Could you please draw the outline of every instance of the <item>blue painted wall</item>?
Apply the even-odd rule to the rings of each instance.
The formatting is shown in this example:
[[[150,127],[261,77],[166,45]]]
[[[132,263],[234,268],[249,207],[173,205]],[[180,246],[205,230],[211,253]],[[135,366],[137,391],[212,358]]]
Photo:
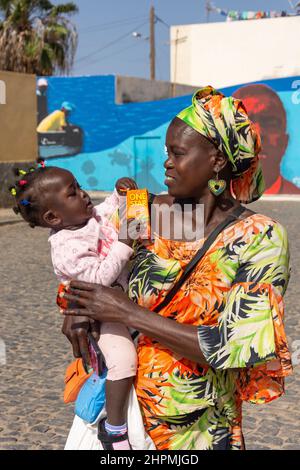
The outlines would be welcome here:
[[[163,163],[165,158],[164,149],[165,132],[171,119],[182,109],[191,103],[191,96],[181,97],[145,103],[115,104],[115,76],[70,77],[50,77],[48,94],[49,112],[59,108],[64,100],[72,101],[76,106],[76,110],[72,115],[71,122],[84,128],[84,146],[81,153],[71,157],[49,159],[47,164],[58,166],[71,170],[86,190],[112,190],[117,179],[122,176],[130,176],[136,178],[140,187],[146,186],[153,192],[164,191],[164,172]],[[262,81],[277,91],[286,109],[289,135],[289,145],[282,161],[281,172],[285,179],[292,181],[300,188],[300,106],[293,102],[292,97],[295,92],[291,85],[298,77]],[[242,85],[222,89],[225,95],[229,95]]]

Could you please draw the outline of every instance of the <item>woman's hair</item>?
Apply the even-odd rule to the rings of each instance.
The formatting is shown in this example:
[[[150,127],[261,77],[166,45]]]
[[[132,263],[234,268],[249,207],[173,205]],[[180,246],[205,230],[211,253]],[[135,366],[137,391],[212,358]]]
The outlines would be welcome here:
[[[24,170],[16,168],[14,172],[19,178],[14,185],[9,188],[10,193],[15,197],[16,204],[13,208],[14,212],[21,215],[25,221],[27,221],[32,228],[41,225],[41,219],[40,215],[42,206],[42,183],[53,169],[53,167],[45,167],[42,163],[42,166],[37,168],[32,167],[27,170]]]

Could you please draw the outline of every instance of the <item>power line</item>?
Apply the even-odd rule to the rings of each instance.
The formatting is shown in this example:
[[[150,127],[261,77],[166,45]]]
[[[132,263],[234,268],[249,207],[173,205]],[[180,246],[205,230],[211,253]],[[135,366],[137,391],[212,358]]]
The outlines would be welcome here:
[[[146,16],[135,17],[130,19],[128,19],[120,20],[104,24],[95,25],[79,30],[80,34],[87,34],[100,31],[117,28],[124,25],[124,26],[132,23],[138,20],[145,20]]]
[[[113,45],[117,43],[123,39],[130,35],[138,29],[145,25],[149,21],[146,21],[141,24],[135,27],[135,28],[124,34],[112,41],[97,49],[89,54],[78,59],[76,62],[77,63],[84,61],[93,56],[98,54],[100,52]]]
[[[104,27],[112,25],[129,21],[135,21],[137,20],[146,18],[145,14],[144,16],[140,16],[127,18],[116,20],[106,23],[101,23],[101,24],[86,26],[88,27],[79,30],[82,32],[91,29],[91,28]]]
[[[167,27],[169,29],[171,26],[163,20],[156,15],[156,20]]]
[[[85,62],[84,66],[94,64],[101,60],[101,61],[119,54],[126,50],[136,46],[139,43],[132,44],[128,46],[111,53],[111,54],[105,56],[101,56],[93,60],[89,60],[103,51],[112,46],[118,43],[138,30],[148,23],[148,19],[139,24],[133,29],[123,34],[115,39],[100,47],[86,55],[81,57],[75,61],[75,65]],[[113,22],[107,23],[100,25],[94,25],[80,32],[88,33],[102,31],[106,29],[121,27],[126,24],[134,22],[134,18],[129,18],[121,20],[117,20]],[[155,14],[153,9],[152,28],[153,29],[155,23],[159,22],[167,28],[169,29],[171,26]],[[151,77],[155,75],[151,67]],[[161,70],[159,70],[160,76],[161,74]],[[140,16],[135,18],[141,18]]]
[[[102,57],[102,56],[97,60],[93,60],[88,62],[86,65],[92,65],[96,63],[100,60],[102,61],[108,58],[112,57],[121,53],[124,51],[137,46],[141,44],[136,42],[128,46],[117,51],[113,52],[110,54]]]

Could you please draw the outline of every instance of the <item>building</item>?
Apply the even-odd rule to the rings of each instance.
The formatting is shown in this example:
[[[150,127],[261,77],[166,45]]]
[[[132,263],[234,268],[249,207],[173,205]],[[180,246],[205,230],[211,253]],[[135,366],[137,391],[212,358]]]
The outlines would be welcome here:
[[[246,83],[276,78],[282,78],[300,75],[300,16],[259,20],[211,23],[171,26],[171,81],[196,86],[210,84],[216,87],[225,87],[242,83]]]

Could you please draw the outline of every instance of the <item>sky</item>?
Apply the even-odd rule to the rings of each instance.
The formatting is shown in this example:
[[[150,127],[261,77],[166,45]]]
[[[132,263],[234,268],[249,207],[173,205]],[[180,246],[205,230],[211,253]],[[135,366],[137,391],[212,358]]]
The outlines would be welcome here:
[[[205,0],[75,0],[80,12],[73,16],[72,20],[77,26],[79,37],[79,42],[74,66],[71,75],[91,75],[116,74],[148,78],[150,73],[149,58],[149,11],[152,4],[155,8],[155,13],[165,23],[157,22],[155,26],[156,54],[156,78],[160,80],[169,80],[169,25],[200,23],[206,22]],[[215,5],[223,9],[242,10],[291,10],[288,0],[214,0]],[[224,21],[225,17],[211,12],[210,22]],[[133,36],[133,32],[139,32],[143,37],[137,38]],[[64,0],[55,0],[54,3],[63,3]],[[292,0],[295,4],[297,0]]]

